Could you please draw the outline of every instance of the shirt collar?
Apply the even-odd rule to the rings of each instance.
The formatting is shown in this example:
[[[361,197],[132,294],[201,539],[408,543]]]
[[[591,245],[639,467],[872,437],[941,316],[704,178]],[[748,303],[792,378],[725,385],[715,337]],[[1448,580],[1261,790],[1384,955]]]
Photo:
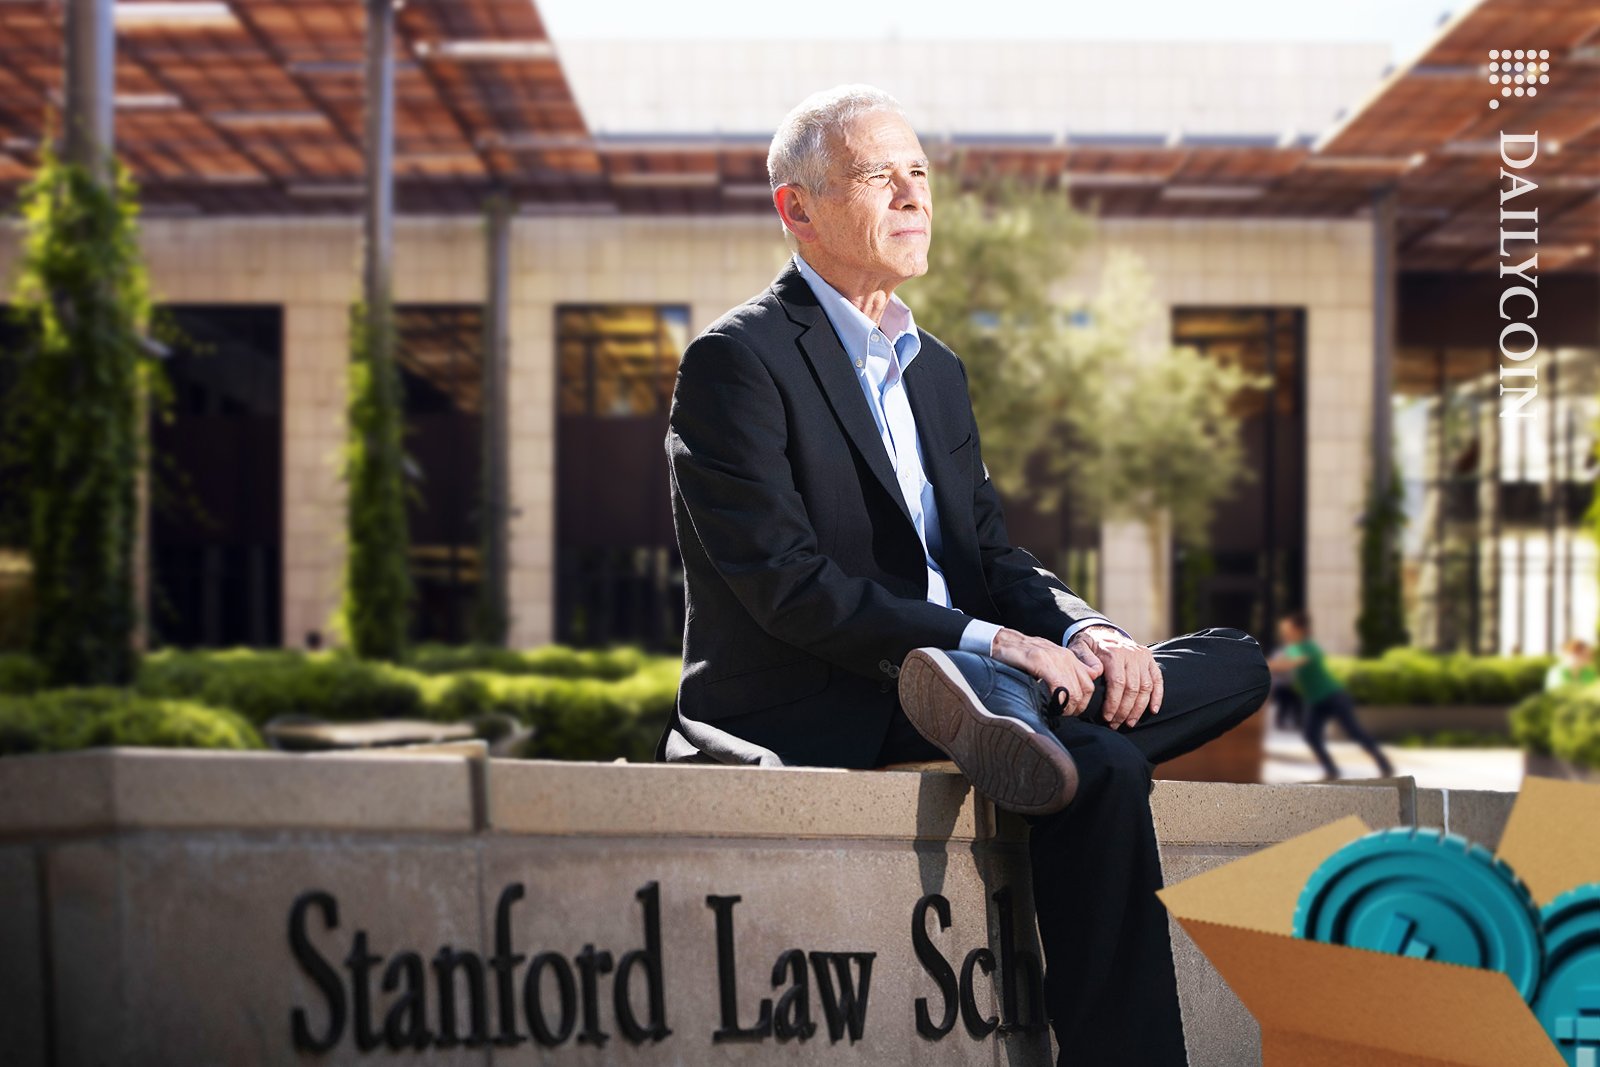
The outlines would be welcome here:
[[[911,310],[897,294],[891,294],[880,324],[876,324],[864,313],[835,289],[812,268],[798,252],[793,257],[798,269],[812,289],[852,362],[863,359],[867,353],[868,341],[874,329],[880,329],[896,351],[902,371],[907,367],[920,349],[920,340]],[[909,335],[908,344],[901,346],[900,337]]]

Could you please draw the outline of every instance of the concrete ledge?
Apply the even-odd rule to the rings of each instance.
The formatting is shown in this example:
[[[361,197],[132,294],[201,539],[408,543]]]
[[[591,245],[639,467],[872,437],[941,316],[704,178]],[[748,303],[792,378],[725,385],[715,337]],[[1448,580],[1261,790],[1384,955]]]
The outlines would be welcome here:
[[[1334,785],[1251,785],[1158,781],[1152,799],[1158,838],[1164,846],[1198,844],[1213,846],[1260,846],[1281,841],[1351,814],[1359,815],[1372,827],[1393,826],[1402,821],[1399,791],[1395,788]]]
[[[282,753],[123,748],[0,758],[0,837],[23,837],[128,828],[326,829],[376,831],[472,832],[479,821],[480,800],[470,764],[459,757],[430,755],[318,755],[313,757]]]
[[[1026,840],[1025,823],[998,814],[960,775],[939,771],[868,773],[823,769],[786,769],[506,760],[473,761],[481,750],[474,745],[458,753],[370,750],[355,754],[222,753],[149,749],[101,750],[0,760],[0,836],[14,837],[127,828],[331,829],[361,831],[472,832],[481,827],[502,833],[584,837],[713,837],[797,839]],[[1396,789],[1365,786],[1243,785],[1158,780],[1151,800],[1162,844],[1259,845],[1279,841],[1353,812],[1376,826],[1400,822],[1403,810]]]
[[[962,776],[939,771],[870,773],[827,769],[727,767],[654,764],[606,764],[492,760],[487,782],[489,823],[496,832],[591,837],[602,836],[881,839],[972,841],[997,837],[993,806],[975,794]]]

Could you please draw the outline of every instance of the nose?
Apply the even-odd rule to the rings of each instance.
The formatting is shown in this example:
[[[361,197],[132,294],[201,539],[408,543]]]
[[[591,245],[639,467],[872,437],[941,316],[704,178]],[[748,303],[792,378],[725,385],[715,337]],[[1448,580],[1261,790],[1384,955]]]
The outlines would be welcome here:
[[[895,194],[892,205],[895,210],[915,209],[922,210],[926,208],[929,198],[929,191],[925,180],[906,173],[900,173],[895,176]]]

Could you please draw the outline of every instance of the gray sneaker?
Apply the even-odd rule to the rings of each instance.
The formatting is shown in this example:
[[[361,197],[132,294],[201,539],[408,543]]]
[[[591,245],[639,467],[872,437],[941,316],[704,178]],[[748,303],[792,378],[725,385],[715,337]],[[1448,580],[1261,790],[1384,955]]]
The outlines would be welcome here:
[[[948,754],[977,791],[990,798],[999,807],[1025,815],[1046,815],[1064,808],[1074,799],[1079,775],[1071,755],[1049,726],[1059,716],[1064,690],[1053,692],[1041,681],[985,655],[926,647],[913,650],[905,659],[898,674],[900,702],[909,719],[922,736]]]

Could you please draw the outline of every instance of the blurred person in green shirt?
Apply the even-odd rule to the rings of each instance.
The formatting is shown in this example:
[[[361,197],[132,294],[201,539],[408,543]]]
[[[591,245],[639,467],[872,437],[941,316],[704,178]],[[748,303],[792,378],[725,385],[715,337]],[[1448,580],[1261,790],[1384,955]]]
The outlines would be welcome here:
[[[1323,650],[1310,635],[1310,620],[1307,612],[1297,611],[1284,616],[1278,623],[1279,652],[1267,661],[1271,671],[1290,671],[1305,706],[1302,735],[1325,771],[1325,780],[1335,780],[1341,775],[1326,747],[1324,735],[1328,719],[1336,720],[1348,738],[1357,742],[1377,763],[1381,776],[1390,777],[1394,773],[1392,765],[1377,742],[1361,725],[1356,717],[1353,697],[1328,670]]]
[[[1567,685],[1593,683],[1600,677],[1593,662],[1591,646],[1582,638],[1572,637],[1563,644],[1561,656],[1550,668],[1546,675],[1544,689],[1550,691]]]

